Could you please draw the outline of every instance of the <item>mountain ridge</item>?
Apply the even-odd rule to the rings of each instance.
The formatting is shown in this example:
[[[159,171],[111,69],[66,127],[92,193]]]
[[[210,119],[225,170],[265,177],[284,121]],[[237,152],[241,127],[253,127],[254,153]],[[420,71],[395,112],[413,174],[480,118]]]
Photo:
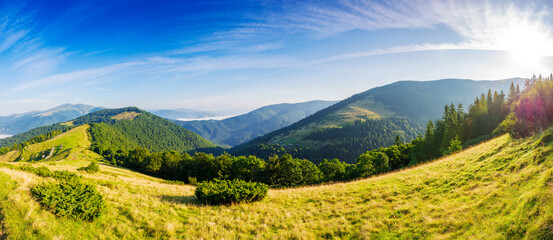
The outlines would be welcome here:
[[[202,136],[212,141],[226,145],[235,146],[272,131],[289,125],[306,117],[321,109],[328,107],[337,101],[312,100],[312,101],[297,103],[283,103],[270,105],[259,108],[244,114],[221,120],[179,121],[177,120],[173,122]]]
[[[45,110],[38,110],[5,116],[0,116],[0,134],[12,135],[16,135],[38,127],[45,126],[67,121],[87,114],[96,111],[103,109],[103,107],[99,107],[83,104],[71,104],[67,103]]]
[[[232,148],[229,153],[241,155],[254,154],[260,154],[267,155],[289,153],[298,157],[305,158],[315,161],[321,161],[323,157],[331,158],[346,157],[345,161],[351,163],[360,154],[373,148],[386,147],[392,144],[397,134],[406,142],[415,138],[418,133],[422,133],[425,122],[441,117],[444,105],[452,103],[456,100],[462,100],[462,104],[466,106],[489,89],[507,92],[511,82],[518,84],[523,83],[524,79],[514,78],[499,80],[486,80],[478,81],[466,79],[454,79],[450,78],[430,81],[401,81],[370,89],[354,95],[339,102],[291,125],[274,131]],[[318,131],[325,129],[336,129],[333,134],[340,134],[340,128],[354,125],[359,119],[369,125],[380,126],[385,123],[391,129],[374,129],[367,132],[366,137],[351,139],[344,137],[339,142],[329,143],[322,139],[314,141],[307,139]],[[368,136],[375,137],[386,133],[385,140],[375,144]],[[406,121],[403,126],[396,126],[387,122],[394,119],[402,119]],[[330,154],[319,154],[320,149],[333,149],[334,154],[330,152],[324,152]],[[345,149],[343,154],[336,153],[341,149]],[[392,130],[396,134],[389,134]],[[353,153],[346,153],[354,149]],[[288,149],[282,149],[286,145]]]

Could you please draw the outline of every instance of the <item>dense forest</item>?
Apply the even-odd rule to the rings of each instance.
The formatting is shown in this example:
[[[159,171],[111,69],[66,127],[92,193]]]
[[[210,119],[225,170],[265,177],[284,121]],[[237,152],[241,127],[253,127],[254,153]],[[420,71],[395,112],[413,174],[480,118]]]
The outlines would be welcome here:
[[[127,108],[101,110],[76,119],[74,125],[90,124],[89,132],[93,146],[102,148],[105,146],[121,150],[130,150],[138,147],[142,147],[152,151],[161,151],[174,150],[180,152],[184,152],[202,148],[217,147],[207,140],[167,120],[149,113],[133,107]]]
[[[313,146],[308,148],[291,144],[282,146],[275,144],[265,144],[249,145],[248,148],[239,148],[231,153],[238,155],[254,155],[266,159],[271,156],[275,155],[290,154],[295,157],[308,159],[317,163],[326,158],[330,159],[337,158],[349,163],[354,163],[359,155],[367,150],[374,149],[384,146],[389,146],[393,144],[395,139],[398,135],[403,139],[409,141],[417,137],[418,133],[422,132],[424,128],[416,121],[413,121],[406,118],[391,117],[386,119],[362,120],[357,120],[352,124],[341,127],[325,128],[314,131],[305,137],[305,140],[313,142]]]

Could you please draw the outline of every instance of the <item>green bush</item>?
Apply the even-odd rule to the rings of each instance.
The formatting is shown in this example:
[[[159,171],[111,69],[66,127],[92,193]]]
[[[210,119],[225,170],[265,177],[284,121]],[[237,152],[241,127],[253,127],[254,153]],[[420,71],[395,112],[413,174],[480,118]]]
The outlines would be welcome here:
[[[20,168],[19,169],[23,171],[30,172],[42,177],[51,177],[53,173],[51,170],[46,167],[40,167],[36,168],[29,166],[20,166]]]
[[[73,178],[66,181],[61,181],[58,183],[50,183],[42,184],[32,187],[31,191],[32,195],[40,201],[41,205],[51,211],[57,216],[91,221],[100,216],[104,208],[105,204],[102,196],[97,192],[96,188],[92,185],[84,183],[77,178]]]
[[[66,170],[62,170],[64,171],[53,171],[51,177],[60,180],[67,180],[78,179],[81,178],[74,173],[70,172]]]
[[[28,172],[33,173],[41,177],[51,177],[55,179],[62,180],[67,180],[79,178],[76,174],[65,170],[63,171],[52,171],[46,167],[37,167],[37,168],[29,166],[21,166],[17,169]]]
[[[78,171],[85,171],[90,174],[95,173],[99,171],[99,166],[97,162],[96,161],[92,161],[88,166],[79,168]]]
[[[261,200],[267,195],[268,187],[266,184],[254,182],[246,182],[242,180],[220,180],[216,179],[212,181],[199,183],[195,192],[195,196],[203,203],[214,205],[238,203],[252,202]]]

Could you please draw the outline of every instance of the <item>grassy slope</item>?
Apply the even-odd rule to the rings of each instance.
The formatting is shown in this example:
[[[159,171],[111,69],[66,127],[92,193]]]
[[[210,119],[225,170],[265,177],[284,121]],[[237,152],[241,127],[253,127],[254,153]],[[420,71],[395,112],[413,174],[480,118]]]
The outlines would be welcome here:
[[[59,135],[48,141],[28,146],[22,150],[10,152],[0,157],[0,162],[14,161],[19,158],[23,158],[25,161],[30,159],[30,157],[39,153],[49,154],[51,149],[55,147],[54,155],[47,161],[53,161],[67,158],[73,161],[77,161],[77,152],[82,152],[82,150],[89,147],[90,143],[87,134],[88,125],[82,125],[67,132]],[[59,145],[64,146],[60,149]],[[83,156],[79,157],[83,159]]]
[[[553,169],[552,144],[541,144],[537,137],[523,140],[512,140],[506,135],[446,158],[403,171],[353,182],[292,189],[270,190],[267,198],[257,203],[215,207],[198,205],[193,195],[194,188],[186,185],[167,184],[161,180],[119,168],[101,165],[101,172],[93,175],[79,172],[87,181],[96,185],[107,201],[107,212],[93,223],[74,221],[55,217],[41,208],[30,196],[28,188],[39,182],[48,180],[27,173],[0,167],[0,202],[4,216],[4,232],[17,239],[49,238],[83,239],[142,238],[217,239],[252,238],[295,239],[329,238],[384,239],[394,238],[413,239],[517,239],[521,238],[538,239],[538,234],[553,230]],[[66,169],[72,171],[89,162],[62,161],[53,162],[41,162],[34,164],[56,169]],[[80,149],[82,155],[94,155],[85,149]],[[543,139],[553,139],[551,130]]]

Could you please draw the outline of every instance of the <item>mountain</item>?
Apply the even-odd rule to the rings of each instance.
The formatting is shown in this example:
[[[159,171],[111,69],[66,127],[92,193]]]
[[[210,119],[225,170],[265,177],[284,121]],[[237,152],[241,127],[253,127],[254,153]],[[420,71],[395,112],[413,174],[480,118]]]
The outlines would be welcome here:
[[[410,141],[423,131],[423,127],[426,122],[440,117],[446,104],[459,103],[467,106],[477,97],[489,90],[507,92],[511,82],[521,85],[525,79],[517,78],[495,81],[479,81],[460,79],[446,79],[431,81],[401,81],[366,91],[352,96],[287,127],[275,131],[233,148],[230,152],[237,155],[244,155],[253,154],[260,157],[266,157],[271,155],[289,153],[297,157],[305,158],[317,162],[326,158],[330,159],[335,158],[351,163],[362,153],[369,150],[392,145],[397,134],[405,142]]]
[[[113,151],[120,150],[129,150],[140,147],[157,152],[174,150],[180,152],[184,152],[202,149],[216,148],[216,145],[198,135],[175,124],[165,119],[134,107],[116,109],[105,109],[96,111],[67,122],[36,128],[24,133],[0,140],[0,147],[6,146],[10,147],[14,144],[19,144],[32,138],[49,132],[55,130],[65,130],[78,126],[89,125],[88,133],[90,134],[92,143],[95,147],[108,148]]]
[[[9,161],[8,155],[0,156],[0,239],[96,239],[100,236],[106,239],[225,239],[246,238],[269,239],[517,239],[551,239],[553,235],[553,159],[550,154],[553,149],[552,131],[525,139],[512,139],[506,135],[429,163],[403,170],[356,181],[283,189],[270,189],[266,198],[256,203],[213,206],[201,204],[194,195],[196,187],[163,180],[101,162],[99,172],[92,174],[76,170],[95,160],[102,160],[100,156],[91,151],[85,128],[80,127],[62,134],[51,140],[27,147],[31,151],[50,152],[52,148],[61,145],[72,150],[67,156],[34,163]],[[33,186],[44,183],[59,183],[63,181],[24,171],[30,168],[65,170],[80,176],[80,180],[98,191],[105,201],[105,211],[94,221],[73,220],[67,217],[58,217],[39,203],[32,193]]]
[[[35,111],[7,116],[0,116],[0,134],[10,135],[14,135],[28,131],[28,130],[42,126],[45,126],[67,121],[101,109],[103,108],[82,104],[65,104],[43,111]]]
[[[170,110],[165,109],[161,110],[155,110],[149,111],[152,113],[156,115],[164,118],[173,120],[186,119],[199,119],[212,118],[221,117],[221,114],[213,113],[215,112],[204,111],[189,109],[182,109]]]
[[[328,101],[317,100],[307,102],[291,104],[287,103],[265,106],[245,114],[221,120],[185,121],[172,121],[175,123],[200,135],[214,142],[231,146],[236,146],[257,137],[278,129],[285,127],[337,102],[335,101]]]

